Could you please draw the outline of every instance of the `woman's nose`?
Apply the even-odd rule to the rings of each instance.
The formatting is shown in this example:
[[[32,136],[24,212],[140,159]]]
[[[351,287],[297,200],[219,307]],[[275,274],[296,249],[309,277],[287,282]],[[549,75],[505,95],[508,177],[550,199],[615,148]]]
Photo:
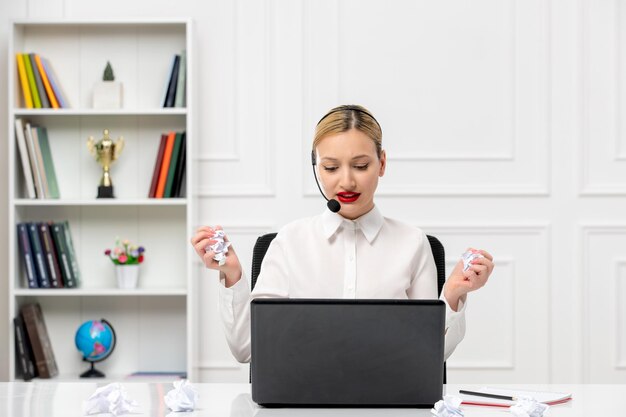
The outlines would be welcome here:
[[[344,168],[342,171],[341,180],[341,184],[342,188],[347,189],[351,189],[355,188],[356,184],[356,183],[352,170],[348,168]]]

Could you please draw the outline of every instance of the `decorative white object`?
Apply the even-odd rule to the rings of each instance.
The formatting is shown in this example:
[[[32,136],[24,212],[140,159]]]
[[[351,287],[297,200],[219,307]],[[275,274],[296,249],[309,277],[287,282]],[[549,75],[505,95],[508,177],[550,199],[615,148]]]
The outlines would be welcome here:
[[[116,272],[118,288],[123,289],[133,289],[137,288],[139,272],[139,264],[135,264],[133,265],[115,265]]]
[[[123,88],[122,83],[114,81],[99,81],[94,84],[93,93],[93,109],[118,109],[122,107],[123,97]]]

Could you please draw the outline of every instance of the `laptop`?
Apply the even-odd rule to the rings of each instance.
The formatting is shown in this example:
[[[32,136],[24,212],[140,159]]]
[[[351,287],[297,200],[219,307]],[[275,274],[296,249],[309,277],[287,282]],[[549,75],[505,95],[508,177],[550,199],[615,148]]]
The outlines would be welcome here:
[[[326,299],[254,299],[251,304],[251,368],[252,398],[257,404],[269,407],[278,406],[297,407],[302,406],[325,407],[429,407],[442,398],[443,384],[445,305],[441,300],[362,300]]]

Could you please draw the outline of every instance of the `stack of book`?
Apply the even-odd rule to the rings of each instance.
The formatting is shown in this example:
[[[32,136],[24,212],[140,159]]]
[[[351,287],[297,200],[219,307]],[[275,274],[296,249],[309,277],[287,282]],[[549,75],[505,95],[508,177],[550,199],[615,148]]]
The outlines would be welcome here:
[[[162,102],[164,108],[171,107],[186,107],[186,52],[184,49],[180,54],[176,54],[173,59],[168,79],[165,88]]]
[[[79,286],[81,279],[68,221],[54,223],[50,222],[30,223],[17,223],[17,231],[18,245],[24,269],[24,274],[28,288],[74,288]]]
[[[51,108],[56,109],[69,107],[68,101],[55,74],[49,61],[38,54],[34,53],[16,53],[16,60],[23,100],[23,106],[27,108]]]
[[[20,372],[23,379],[27,381],[35,377],[46,378],[51,378],[59,374],[54,354],[45,323],[40,305],[37,303],[26,304],[21,306],[19,315],[14,318],[15,343],[17,363],[17,367]]]
[[[149,194],[149,198],[169,198],[184,197],[184,185],[186,161],[186,132],[172,132],[166,134],[162,134],[159,149],[156,158]]]
[[[15,119],[16,138],[19,151],[22,168],[25,180],[28,197],[32,199],[38,198],[42,199],[47,198],[52,198],[56,199],[60,198],[60,194],[46,128],[31,125],[29,122],[24,123],[19,117]]]

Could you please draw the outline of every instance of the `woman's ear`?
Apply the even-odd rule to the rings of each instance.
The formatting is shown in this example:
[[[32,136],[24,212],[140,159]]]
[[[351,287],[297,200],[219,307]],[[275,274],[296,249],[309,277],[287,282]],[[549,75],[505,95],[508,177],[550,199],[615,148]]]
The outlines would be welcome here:
[[[386,166],[386,153],[384,149],[383,151],[382,149],[381,154],[379,159],[380,163],[379,177],[381,177],[384,175]]]

